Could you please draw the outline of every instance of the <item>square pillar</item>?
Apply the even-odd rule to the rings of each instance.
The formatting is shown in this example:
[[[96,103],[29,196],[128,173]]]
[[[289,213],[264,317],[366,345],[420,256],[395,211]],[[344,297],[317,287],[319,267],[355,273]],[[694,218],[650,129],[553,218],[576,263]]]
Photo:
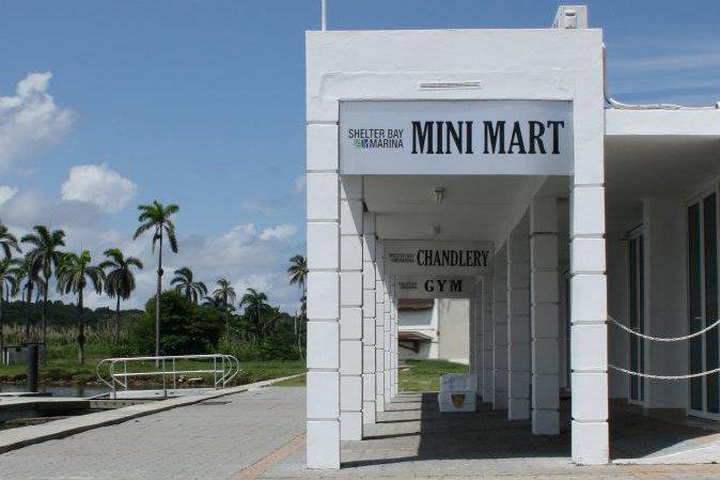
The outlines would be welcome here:
[[[398,302],[396,294],[396,278],[393,277],[391,301],[391,317],[392,321],[391,326],[391,399],[396,397],[398,392],[398,356],[399,352],[398,343]]]
[[[376,388],[376,412],[384,412],[385,408],[385,397],[384,393],[385,375],[385,323],[386,319],[385,306],[385,297],[386,297],[384,280],[384,250],[382,241],[376,241],[376,262],[375,266],[376,278],[376,334],[375,338],[376,344],[376,378],[375,382]]]
[[[363,304],[362,308],[363,316],[362,342],[363,346],[363,372],[362,376],[363,386],[363,397],[362,412],[363,424],[374,424],[376,420],[376,330],[376,273],[375,269],[376,255],[375,214],[365,212],[364,216],[363,237]]]
[[[493,315],[492,280],[492,276],[489,275],[482,278],[481,286],[482,290],[483,318],[483,348],[482,352],[483,356],[483,384],[482,389],[484,402],[492,402],[493,393],[493,332],[494,328]]]
[[[559,344],[559,300],[558,245],[558,212],[557,199],[553,198],[537,198],[531,203],[530,219],[531,309],[532,381],[532,432],[537,435],[558,435],[560,431],[559,408],[560,373]]]
[[[340,422],[341,440],[362,440],[363,360],[363,269],[363,204],[362,199],[363,181],[361,176],[341,177],[340,226]]]
[[[531,376],[530,340],[529,239],[524,219],[508,239],[507,276],[508,353],[508,420],[522,420],[530,418],[530,390]]]
[[[307,424],[307,438],[306,459],[308,468],[327,469],[338,469],[340,465],[340,253],[340,189],[338,172],[337,137],[337,124],[312,124],[307,125],[307,259],[308,267],[307,290]]]
[[[386,274],[384,277],[385,290],[384,291],[384,299],[385,321],[383,330],[383,334],[385,339],[384,343],[385,347],[384,352],[384,380],[383,393],[385,401],[385,405],[389,404],[392,400],[392,345],[393,341],[392,334],[392,324],[393,326],[391,293],[392,287],[390,275]]]
[[[576,184],[571,191],[571,221],[570,234],[571,266],[570,271],[571,357],[572,423],[571,447],[573,460],[579,464],[606,464],[609,459],[608,390],[607,373],[607,285],[605,273],[605,225],[604,188],[602,184]]]
[[[508,372],[507,305],[507,244],[496,252],[494,259],[493,291],[493,391],[492,401],[494,410],[504,410],[508,408]]]
[[[469,360],[470,366],[470,372],[475,375],[477,384],[477,393],[480,398],[485,398],[483,387],[484,383],[483,373],[483,314],[482,291],[482,284],[481,279],[478,279],[474,289],[474,293],[470,300],[470,356]]]

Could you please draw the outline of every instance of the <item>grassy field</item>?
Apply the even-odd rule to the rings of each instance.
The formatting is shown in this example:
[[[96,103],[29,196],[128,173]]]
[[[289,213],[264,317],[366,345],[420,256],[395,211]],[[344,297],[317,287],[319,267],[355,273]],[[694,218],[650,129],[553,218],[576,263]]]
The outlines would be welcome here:
[[[400,391],[438,391],[440,384],[440,375],[443,373],[466,373],[469,368],[465,365],[459,364],[442,360],[405,360],[404,362],[408,368],[401,370],[399,374],[399,385]],[[306,385],[306,377],[302,376],[274,384],[277,386],[284,386],[293,387]]]
[[[439,391],[440,385],[440,375],[443,373],[466,373],[468,369],[467,365],[464,365],[442,360],[405,360],[404,363],[409,367],[400,371],[399,376],[399,390],[407,392],[426,391]]]

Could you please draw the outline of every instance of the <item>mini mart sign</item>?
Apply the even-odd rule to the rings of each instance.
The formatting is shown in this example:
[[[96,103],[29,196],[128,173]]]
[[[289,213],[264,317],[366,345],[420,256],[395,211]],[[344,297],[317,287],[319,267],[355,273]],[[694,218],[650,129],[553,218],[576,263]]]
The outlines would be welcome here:
[[[467,174],[522,175],[568,175],[572,174],[573,144],[572,104],[568,101],[518,100],[474,100],[440,101],[340,101],[340,125],[339,130],[340,168],[342,174]]]

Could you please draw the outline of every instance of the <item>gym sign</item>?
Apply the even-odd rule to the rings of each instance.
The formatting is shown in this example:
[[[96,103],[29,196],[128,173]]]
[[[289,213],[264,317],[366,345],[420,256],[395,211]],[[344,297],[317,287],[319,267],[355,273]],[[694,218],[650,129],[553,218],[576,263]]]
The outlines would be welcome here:
[[[470,174],[569,175],[572,171],[572,103],[567,101],[489,100],[460,100],[452,101],[340,101],[340,169],[343,174]]]
[[[492,247],[491,242],[443,242],[421,241],[393,241],[387,240],[384,245],[384,262],[385,272],[392,274],[409,275],[478,275],[486,270],[489,264]]]
[[[399,298],[411,298],[415,299],[438,298],[460,298],[472,296],[474,290],[475,278],[467,276],[398,276],[396,282],[396,292]]]

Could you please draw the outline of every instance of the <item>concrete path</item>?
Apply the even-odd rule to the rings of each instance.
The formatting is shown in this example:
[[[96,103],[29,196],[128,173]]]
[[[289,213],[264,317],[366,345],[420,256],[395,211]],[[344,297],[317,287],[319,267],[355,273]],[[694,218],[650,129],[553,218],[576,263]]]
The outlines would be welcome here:
[[[197,404],[174,409],[0,454],[0,480],[30,479],[117,480],[154,479],[224,479],[235,480],[295,478],[452,478],[541,479],[550,478],[594,480],[606,479],[720,479],[720,465],[611,465],[596,467],[577,467],[569,461],[567,435],[552,438],[531,436],[527,422],[508,422],[502,413],[486,409],[476,414],[439,414],[432,395],[403,394],[379,418],[379,423],[366,429],[367,439],[361,442],[343,442],[343,468],[339,471],[308,471],[304,465],[304,388],[269,387],[207,400]]]
[[[0,454],[0,480],[24,479],[101,479],[124,480],[147,479],[228,479],[263,459],[290,442],[304,432],[304,389],[279,387],[253,390],[243,393],[225,396],[131,420],[124,423],[95,429],[57,440],[53,440]]]

